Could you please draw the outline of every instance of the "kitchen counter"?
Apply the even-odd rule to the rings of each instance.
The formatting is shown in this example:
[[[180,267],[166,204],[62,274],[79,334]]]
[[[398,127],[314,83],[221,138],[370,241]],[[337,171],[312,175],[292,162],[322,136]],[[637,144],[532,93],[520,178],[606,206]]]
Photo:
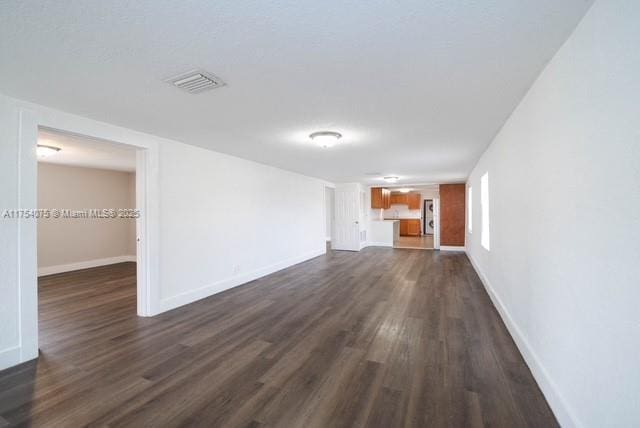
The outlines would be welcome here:
[[[400,223],[399,219],[380,219],[371,221],[371,236],[369,237],[370,245],[377,246],[393,247],[394,240],[399,237]]]
[[[422,227],[421,224],[422,223],[421,218],[417,217],[412,217],[408,218],[406,217],[402,217],[397,219],[392,219],[388,218],[388,221],[398,221],[399,225],[399,232],[400,236],[420,236]]]

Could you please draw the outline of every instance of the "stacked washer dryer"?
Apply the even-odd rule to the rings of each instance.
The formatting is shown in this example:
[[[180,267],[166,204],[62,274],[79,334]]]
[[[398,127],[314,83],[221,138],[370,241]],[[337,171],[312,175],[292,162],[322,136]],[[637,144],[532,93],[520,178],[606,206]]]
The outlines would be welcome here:
[[[435,230],[434,219],[434,207],[433,200],[425,200],[425,231],[424,231],[426,235],[433,235]]]

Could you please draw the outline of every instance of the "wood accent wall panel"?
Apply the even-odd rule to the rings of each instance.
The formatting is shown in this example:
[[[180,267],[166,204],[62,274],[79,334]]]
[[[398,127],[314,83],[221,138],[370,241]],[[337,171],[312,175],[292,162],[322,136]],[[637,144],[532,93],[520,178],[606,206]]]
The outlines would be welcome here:
[[[465,223],[466,189],[465,184],[445,184],[439,186],[440,202],[440,227],[441,231],[440,246],[465,246]]]

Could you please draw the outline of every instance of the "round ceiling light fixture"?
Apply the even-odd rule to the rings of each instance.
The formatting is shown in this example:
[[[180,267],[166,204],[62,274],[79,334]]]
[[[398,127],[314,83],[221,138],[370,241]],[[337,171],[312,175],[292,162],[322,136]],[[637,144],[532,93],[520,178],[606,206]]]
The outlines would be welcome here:
[[[309,135],[309,138],[315,143],[324,148],[328,148],[334,146],[342,136],[339,132],[325,131],[321,131],[319,132],[315,132]]]
[[[389,183],[396,183],[399,179],[399,177],[397,176],[387,176],[383,177],[383,180]]]
[[[37,147],[36,152],[38,157],[48,157],[57,153],[61,150],[61,148],[53,146],[45,145],[38,144]]]

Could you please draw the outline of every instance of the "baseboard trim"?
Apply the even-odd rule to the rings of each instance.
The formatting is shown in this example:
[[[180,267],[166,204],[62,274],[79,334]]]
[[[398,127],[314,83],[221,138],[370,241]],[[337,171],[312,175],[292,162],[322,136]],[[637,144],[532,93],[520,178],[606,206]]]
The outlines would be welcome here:
[[[326,248],[312,251],[297,257],[290,258],[278,263],[273,264],[253,271],[226,279],[186,292],[160,300],[158,314],[182,306],[254,280],[294,265],[314,258],[326,254]]]
[[[0,351],[0,370],[3,370],[21,363],[21,346],[17,346]]]
[[[42,276],[55,274],[90,268],[125,262],[136,262],[137,259],[135,255],[124,255],[114,257],[90,260],[68,264],[60,265],[38,268],[38,277]]]
[[[565,428],[577,428],[584,427],[559,391],[557,386],[551,378],[533,349],[519,327],[514,321],[509,312],[472,255],[467,250],[466,254],[482,283],[494,306],[497,310],[525,361],[560,425]]]
[[[442,251],[460,251],[464,252],[466,251],[466,247],[464,246],[443,246],[441,245],[439,249]]]

